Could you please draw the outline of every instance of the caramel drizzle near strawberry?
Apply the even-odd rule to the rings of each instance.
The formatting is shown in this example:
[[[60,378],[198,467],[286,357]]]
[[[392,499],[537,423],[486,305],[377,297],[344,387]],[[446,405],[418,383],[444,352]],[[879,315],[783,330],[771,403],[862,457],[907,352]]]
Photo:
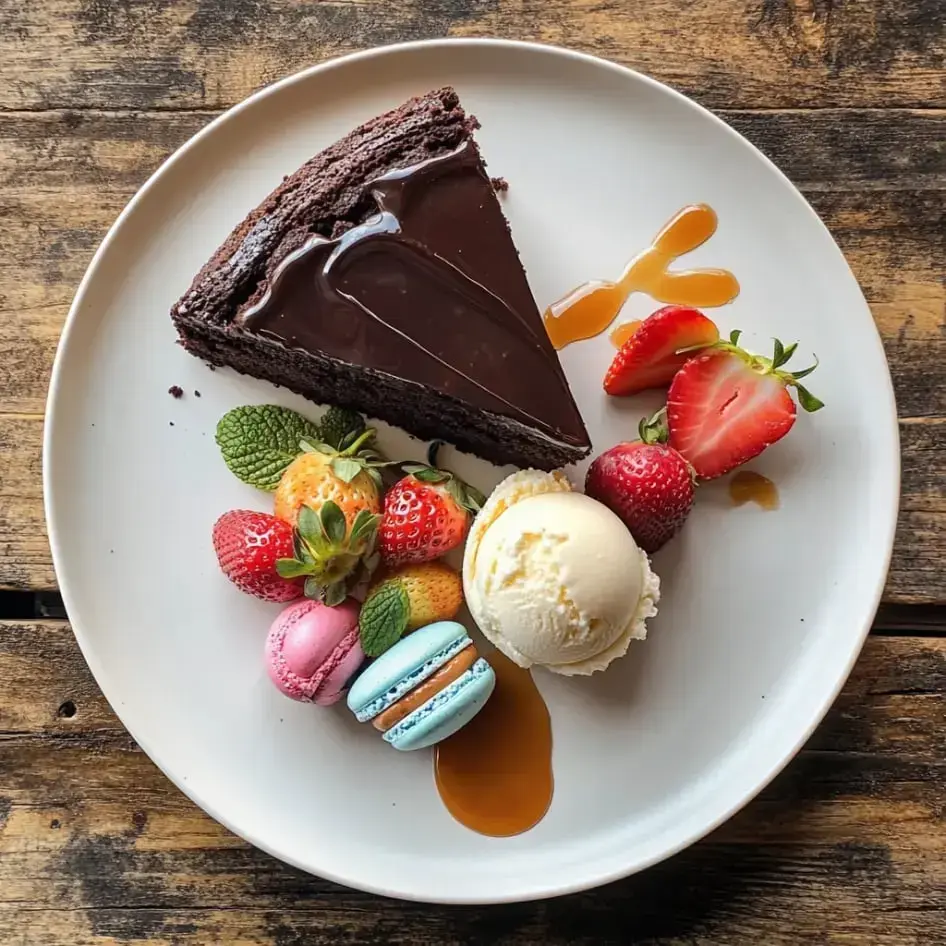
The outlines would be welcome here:
[[[631,294],[636,291],[644,292],[660,302],[682,305],[711,307],[724,305],[736,297],[741,289],[735,276],[727,270],[713,268],[673,271],[669,268],[679,257],[699,247],[716,232],[718,221],[715,211],[705,203],[685,207],[660,230],[651,245],[630,262],[618,282],[594,281],[583,284],[550,306],[542,317],[553,347],[560,349],[573,342],[592,337],[604,331],[617,316]]]

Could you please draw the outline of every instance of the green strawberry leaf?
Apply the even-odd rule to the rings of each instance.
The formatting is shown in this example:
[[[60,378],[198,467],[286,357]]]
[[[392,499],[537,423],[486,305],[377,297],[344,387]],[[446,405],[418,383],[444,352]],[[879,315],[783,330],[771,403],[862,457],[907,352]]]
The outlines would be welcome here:
[[[322,442],[339,451],[351,445],[364,431],[366,427],[364,418],[356,412],[343,408],[333,406],[328,408],[321,421]]]
[[[295,558],[299,561],[309,565],[314,565],[316,560],[308,544],[302,537],[297,528],[293,530],[293,547]]]
[[[328,456],[335,456],[336,452],[334,448],[322,442],[312,443],[306,440],[301,440],[300,445],[303,452],[310,453],[321,453]]]
[[[397,643],[407,628],[409,616],[409,600],[406,590],[398,580],[388,580],[379,585],[366,599],[359,615],[359,633],[363,650],[369,657],[377,657]]]
[[[465,484],[466,498],[465,504],[474,515],[481,510],[486,501],[486,496],[474,487],[469,484]]]
[[[317,426],[295,411],[276,405],[245,405],[227,412],[219,421],[216,430],[216,440],[227,466],[236,477],[247,484],[266,491],[275,490],[284,471],[300,453],[300,442],[305,439],[320,440],[320,433]]]
[[[341,604],[347,598],[347,590],[344,583],[338,582],[328,586],[324,592],[324,603],[331,608]]]
[[[818,367],[819,363],[817,357],[815,357],[815,363],[808,368],[792,373],[792,377],[797,381],[810,375]]]
[[[798,347],[798,342],[794,342],[784,347],[781,358],[776,367],[786,364],[791,359]]]
[[[345,483],[350,483],[362,472],[363,466],[356,460],[351,458],[336,456],[331,460],[331,468],[336,477]]]
[[[359,544],[367,541],[375,535],[381,519],[380,515],[372,513],[365,509],[363,509],[358,512],[352,525],[349,540],[350,546],[355,547]]]
[[[742,330],[733,330],[730,334],[730,344],[736,346],[742,333]]]
[[[305,562],[289,558],[282,558],[277,560],[276,565],[277,574],[281,577],[287,579],[291,579],[299,577],[303,575],[308,575],[311,571],[311,566]]]
[[[814,412],[824,407],[824,403],[800,384],[795,384],[799,402],[805,411],[810,412]]]
[[[329,541],[335,545],[341,545],[344,541],[347,530],[346,518],[339,506],[333,500],[327,500],[320,509],[320,519],[321,527]]]
[[[304,593],[305,597],[316,600],[321,600],[323,596],[324,587],[321,581],[313,576],[306,579],[304,586]]]
[[[427,467],[422,467],[411,472],[414,477],[421,482],[431,484],[438,484],[452,479],[452,475],[443,471]]]
[[[307,543],[312,544],[316,544],[325,537],[320,516],[312,508],[307,505],[302,505],[299,510],[297,521],[297,529],[303,540]]]

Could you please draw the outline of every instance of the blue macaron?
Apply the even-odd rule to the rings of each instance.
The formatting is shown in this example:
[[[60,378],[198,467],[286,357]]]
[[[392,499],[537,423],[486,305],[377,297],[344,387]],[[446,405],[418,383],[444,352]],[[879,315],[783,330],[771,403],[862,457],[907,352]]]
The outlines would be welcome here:
[[[407,698],[400,712],[396,709],[388,714],[395,722],[383,731],[383,738],[396,749],[406,751],[432,746],[456,732],[474,717],[487,701],[495,685],[495,674],[488,662],[476,654],[475,647],[465,628],[457,622],[445,621],[426,626],[406,636],[367,667],[352,685],[347,698],[349,708],[360,722],[372,720],[392,709],[402,699]],[[442,671],[441,678],[453,676],[446,666],[452,662],[454,667],[469,666],[436,690],[434,676]],[[428,697],[415,707],[417,696],[411,697],[411,692],[418,688]],[[402,712],[410,705],[410,712]]]

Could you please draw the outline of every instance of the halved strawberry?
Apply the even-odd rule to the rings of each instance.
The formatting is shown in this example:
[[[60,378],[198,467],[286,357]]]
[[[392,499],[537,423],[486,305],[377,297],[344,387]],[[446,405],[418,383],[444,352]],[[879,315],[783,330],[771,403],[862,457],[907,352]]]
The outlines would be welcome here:
[[[607,394],[615,396],[627,396],[650,388],[667,386],[681,366],[699,349],[715,344],[720,337],[716,324],[696,309],[682,306],[665,306],[644,320],[616,354],[604,380],[604,389]]]
[[[670,433],[669,444],[689,462],[700,479],[710,479],[720,476],[751,459],[789,432],[795,421],[797,408],[787,388],[795,386],[800,404],[807,411],[817,411],[824,405],[797,382],[811,373],[818,364],[794,374],[781,369],[797,348],[797,342],[785,347],[776,339],[773,358],[754,355],[738,347],[739,331],[731,333],[730,342],[720,342],[712,349],[690,358],[673,379],[668,395],[667,416]]]

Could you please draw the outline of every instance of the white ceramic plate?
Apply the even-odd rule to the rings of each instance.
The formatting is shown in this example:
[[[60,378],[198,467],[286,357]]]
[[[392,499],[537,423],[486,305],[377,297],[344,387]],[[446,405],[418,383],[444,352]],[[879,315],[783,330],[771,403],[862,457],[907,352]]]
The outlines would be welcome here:
[[[50,537],[60,584],[78,641],[105,695],[140,745],[184,792],[235,832],[292,864],[352,886],[400,897],[453,902],[505,901],[549,896],[599,884],[651,865],[699,838],[749,800],[799,748],[841,688],[868,630],[885,579],[897,510],[899,458],[894,404],[884,354],[866,304],[837,246],[804,200],[771,164],[727,126],[676,92],[623,68],[563,50],[491,41],[458,41],[397,46],[330,62],[267,88],[214,122],[175,154],[138,193],[102,243],[77,294],[56,360],[47,419],[44,472]],[[478,136],[492,172],[510,180],[506,209],[540,306],[588,278],[613,278],[679,207],[704,200],[719,212],[720,229],[691,262],[733,268],[743,287],[735,304],[713,312],[723,329],[744,328],[746,342],[768,352],[771,336],[802,340],[802,359],[815,349],[823,365],[809,381],[828,406],[816,416],[801,416],[793,432],[754,465],[778,483],[782,509],[729,508],[724,486],[705,487],[683,535],[655,558],[665,595],[648,639],[606,673],[589,680],[536,675],[554,718],[556,795],[548,817],[529,833],[505,841],[478,836],[452,821],[435,792],[429,754],[397,754],[340,706],[327,711],[288,702],[267,682],[261,658],[265,631],[277,608],[240,595],[217,571],[210,541],[212,521],[228,507],[267,508],[267,498],[230,477],[212,438],[218,416],[240,403],[274,401],[317,414],[312,405],[267,384],[205,367],[177,347],[167,310],[229,231],[281,178],[351,127],[417,93],[451,83],[484,125]],[[566,349],[564,365],[598,451],[633,435],[637,417],[655,403],[644,398],[619,411],[599,389],[611,352],[605,336]],[[479,460],[453,455],[457,471],[488,490],[502,473]],[[387,429],[382,442],[394,455],[419,447]],[[657,305],[637,295],[624,314],[642,318]],[[166,394],[173,383],[189,392],[178,402]]]

